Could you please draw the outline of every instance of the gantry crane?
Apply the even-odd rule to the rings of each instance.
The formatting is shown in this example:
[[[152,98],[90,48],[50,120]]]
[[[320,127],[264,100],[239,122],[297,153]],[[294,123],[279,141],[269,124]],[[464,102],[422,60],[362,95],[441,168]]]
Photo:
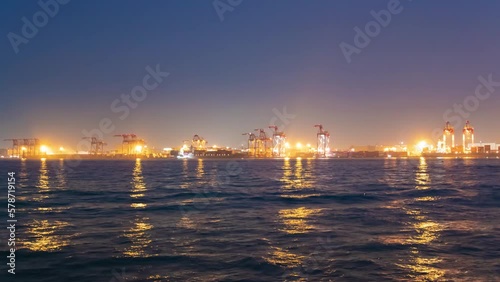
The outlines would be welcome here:
[[[474,129],[471,125],[469,121],[467,120],[465,125],[463,129],[463,151],[466,152],[470,151],[471,149],[471,145],[474,144]]]
[[[104,146],[108,144],[104,142],[105,141],[99,139],[96,137],[84,137],[81,139],[86,139],[91,141],[90,143],[91,145],[89,153],[94,155],[103,154],[104,152]]]
[[[264,129],[255,129],[253,130],[259,132],[258,136],[256,136],[255,156],[260,157],[267,157],[267,153],[268,143],[271,139],[267,137],[267,135]]]
[[[130,133],[132,134],[118,134],[113,136],[117,137],[121,137],[123,138],[122,143],[122,154],[124,154],[125,152],[125,148],[123,147],[126,147],[126,153],[128,154],[134,153],[138,154],[142,153],[142,150],[145,144],[145,140],[141,139],[138,139],[136,134]]]
[[[455,142],[454,129],[452,125],[447,121],[443,130],[443,141],[444,151],[450,153],[453,149],[455,146]],[[448,144],[448,142],[451,138],[451,144],[452,145]]]
[[[17,138],[18,139],[4,139],[4,141],[11,141],[12,143],[12,155],[20,157],[33,156],[39,155],[40,151],[40,144],[39,139],[35,138],[25,138],[21,139]]]
[[[191,142],[192,143],[191,146],[192,150],[206,150],[206,145],[208,142],[202,137],[196,134],[195,134]]]
[[[136,139],[136,135],[134,134],[117,134],[113,136],[116,137],[122,137],[122,154],[125,154],[125,147],[126,149],[126,153],[129,154],[130,154],[131,141],[134,139]]]
[[[273,146],[272,153],[273,157],[285,157],[286,155],[286,145],[285,147],[286,141],[286,137],[284,133],[285,132],[278,132],[278,127],[274,125],[275,126],[269,126],[269,128],[274,129],[273,131],[273,135],[272,140]]]
[[[249,156],[253,156],[254,157],[256,156],[255,151],[256,153],[256,139],[257,139],[255,134],[251,132],[247,133],[243,133],[242,135],[248,135],[248,152]]]
[[[4,141],[11,141],[12,143],[12,147],[11,151],[13,156],[21,156],[21,147],[24,143],[25,142],[21,139],[4,139]]]
[[[326,157],[327,154],[330,150],[329,145],[330,139],[330,135],[328,131],[323,130],[323,128],[322,124],[317,124],[313,126],[318,128],[317,137],[317,157]]]

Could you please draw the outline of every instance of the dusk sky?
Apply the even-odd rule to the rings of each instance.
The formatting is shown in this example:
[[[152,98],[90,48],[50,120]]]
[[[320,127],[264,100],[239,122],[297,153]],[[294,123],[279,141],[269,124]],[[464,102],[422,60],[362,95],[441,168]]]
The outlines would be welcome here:
[[[273,108],[296,116],[283,128],[291,142],[315,142],[316,130],[312,125],[320,123],[331,133],[332,148],[346,148],[352,145],[411,143],[423,138],[431,139],[433,130],[444,126],[446,111],[476,92],[480,76],[500,83],[500,1],[401,1],[402,12],[392,15],[390,22],[348,63],[339,45],[344,42],[354,46],[355,27],[362,28],[374,18],[370,11],[387,10],[389,0],[373,1],[256,1],[244,0],[220,18],[212,1],[92,1],[74,0],[59,6],[59,11],[25,44],[19,44],[17,55],[7,35],[12,32],[22,37],[23,16],[32,22],[35,12],[42,10],[37,1],[4,1],[0,15],[2,40],[0,46],[1,61],[0,76],[0,138],[40,138],[55,146],[74,147],[83,136],[82,131],[98,128],[100,119],[109,118],[116,128],[104,136],[111,149],[121,142],[113,134],[134,133],[156,147],[173,147],[197,133],[207,139],[210,145],[238,146],[246,143],[242,133],[258,128],[267,128],[275,115]],[[469,111],[457,131],[456,138],[461,141],[461,129],[468,118],[476,129],[477,141],[500,142],[500,85],[488,98],[480,101],[477,110]],[[147,95],[125,119],[111,109],[112,102],[142,85],[147,66],[154,67],[171,74]],[[0,148],[10,147],[10,143],[1,141]]]

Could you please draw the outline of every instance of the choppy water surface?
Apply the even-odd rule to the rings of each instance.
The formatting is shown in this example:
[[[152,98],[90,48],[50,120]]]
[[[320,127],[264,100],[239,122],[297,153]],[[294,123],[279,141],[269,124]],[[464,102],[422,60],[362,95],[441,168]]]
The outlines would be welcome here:
[[[16,171],[17,183],[18,249],[15,281],[500,281],[500,160],[393,160],[337,160],[291,159],[287,160],[161,160],[83,161],[76,167],[64,160],[0,161],[4,189],[0,199],[5,203],[7,171]],[[7,232],[2,227],[1,250],[7,251]],[[5,256],[1,276],[13,281],[6,273],[6,260]]]

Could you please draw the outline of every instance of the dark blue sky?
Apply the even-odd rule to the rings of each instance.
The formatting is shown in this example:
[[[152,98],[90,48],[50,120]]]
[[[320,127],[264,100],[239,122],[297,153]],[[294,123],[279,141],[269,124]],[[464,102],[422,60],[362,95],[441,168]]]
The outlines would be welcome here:
[[[97,128],[101,118],[110,118],[117,129],[104,137],[112,147],[120,141],[111,135],[134,132],[156,147],[176,146],[196,133],[206,138],[210,144],[234,146],[245,143],[241,133],[260,127],[266,128],[274,115],[273,108],[284,109],[297,116],[284,128],[291,142],[314,142],[316,123],[321,123],[331,132],[334,147],[346,148],[350,145],[410,143],[422,138],[431,138],[432,131],[444,125],[443,114],[455,104],[462,104],[467,96],[474,94],[480,76],[492,75],[494,81],[500,81],[500,1],[401,1],[402,12],[393,16],[387,27],[347,63],[338,44],[342,42],[354,44],[354,27],[363,27],[374,18],[369,11],[387,9],[387,1],[263,1],[244,1],[220,21],[211,1],[93,1],[74,0],[60,7],[59,12],[26,44],[21,44],[16,55],[7,36],[11,32],[21,35],[22,17],[30,19],[41,9],[37,1],[3,1],[0,15],[2,40],[0,44],[1,63],[0,74],[0,138],[37,137],[50,140],[52,145],[74,147],[82,136],[81,130]],[[158,64],[171,74],[122,120],[109,108],[113,101],[142,83],[148,65],[154,67]],[[477,110],[467,112],[480,141],[500,142],[499,126],[500,86],[488,99],[481,101]]]

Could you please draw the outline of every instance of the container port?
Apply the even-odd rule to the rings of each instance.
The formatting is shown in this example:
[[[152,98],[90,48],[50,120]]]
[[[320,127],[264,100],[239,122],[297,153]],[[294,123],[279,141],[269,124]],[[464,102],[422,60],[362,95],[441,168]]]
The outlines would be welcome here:
[[[220,147],[215,145],[209,146],[208,141],[198,134],[194,134],[192,138],[183,140],[182,145],[162,148],[149,147],[146,140],[133,133],[116,134],[112,137],[121,138],[121,142],[115,149],[109,149],[106,142],[96,137],[84,137],[80,139],[88,150],[80,151],[70,149],[59,146],[51,146],[49,142],[42,141],[38,138],[17,138],[3,139],[10,143],[10,147],[0,150],[0,158],[34,159],[41,158],[69,159],[73,158],[90,159],[118,159],[141,158],[177,158],[181,159],[200,158],[243,158],[254,159],[277,158],[390,158],[427,157],[459,157],[482,158],[498,158],[500,150],[500,144],[493,142],[476,142],[476,132],[470,121],[466,121],[462,131],[462,144],[456,144],[455,139],[456,131],[450,122],[446,122],[443,128],[441,138],[434,142],[420,141],[413,144],[406,144],[402,142],[395,145],[381,145],[353,146],[343,149],[331,149],[331,135],[320,123],[312,126],[317,129],[315,138],[316,144],[304,144],[297,142],[294,146],[289,143],[287,134],[274,125],[269,126],[265,129],[259,128],[241,134],[246,138],[246,144],[242,148]]]

